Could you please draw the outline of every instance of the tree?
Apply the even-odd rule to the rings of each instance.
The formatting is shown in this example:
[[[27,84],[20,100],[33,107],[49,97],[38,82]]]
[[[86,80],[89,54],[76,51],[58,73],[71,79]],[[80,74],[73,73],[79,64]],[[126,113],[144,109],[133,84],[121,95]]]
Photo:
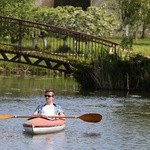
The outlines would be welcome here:
[[[145,37],[145,32],[148,27],[150,23],[149,10],[150,12],[149,0],[116,0],[118,5],[120,17],[122,24],[122,28],[124,32],[123,37],[122,44],[123,48],[127,48],[132,49],[132,44],[133,38],[136,38],[137,36],[137,30],[138,32],[142,25],[143,26],[142,37]]]
[[[109,13],[104,9],[107,8],[103,6],[99,7],[89,7],[86,12],[81,9],[83,8],[70,6],[66,6],[64,7],[51,8],[49,9],[45,8],[41,8],[38,12],[36,17],[38,21],[53,25],[61,27],[86,33],[99,36],[107,36],[111,34],[111,33],[117,25],[117,22],[115,17],[116,16],[111,13]]]
[[[139,29],[140,26],[143,25],[143,31],[142,36],[145,36],[145,31],[149,25],[150,23],[150,16],[149,18],[150,10],[150,0],[116,0],[118,5],[119,10],[120,18],[121,19],[123,28],[127,29],[126,25],[127,26],[129,26],[129,30],[130,36],[135,37],[136,37],[136,34]]]
[[[150,28],[150,0],[144,0],[142,4],[141,11],[141,17],[142,27],[142,31],[141,38],[145,38],[146,30]]]
[[[0,15],[5,16],[16,18],[29,20],[33,20],[34,16],[34,12],[38,9],[37,8],[35,5],[35,1],[33,0],[13,0],[13,2],[10,0],[0,0]],[[7,22],[6,25],[4,22],[1,26],[1,30],[2,29],[0,32],[1,32],[1,36],[8,37],[11,41],[12,43],[16,44],[19,40],[19,34],[18,29],[19,31],[19,25],[15,25],[15,26],[10,23]],[[22,31],[24,32],[24,36],[29,31],[25,31],[27,30],[24,26],[24,29]]]
[[[17,18],[21,18],[25,19],[30,20],[34,17],[33,12],[34,9],[36,9],[35,2],[35,0],[13,0],[13,3],[12,0],[0,0],[0,15],[13,17]]]

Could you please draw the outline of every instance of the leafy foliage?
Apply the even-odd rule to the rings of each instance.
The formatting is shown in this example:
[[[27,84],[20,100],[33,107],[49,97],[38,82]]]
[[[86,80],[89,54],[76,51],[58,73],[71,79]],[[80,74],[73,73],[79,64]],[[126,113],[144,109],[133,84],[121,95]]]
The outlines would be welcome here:
[[[13,2],[10,0],[0,0],[0,15],[6,16],[19,18],[24,19],[31,20],[33,18],[34,14],[34,10],[36,9],[35,5],[35,1],[33,0],[13,0]]]
[[[105,9],[106,7],[103,6],[99,7],[90,7],[86,10],[88,11],[84,11],[79,7],[76,8],[72,6],[63,6],[65,7],[49,8],[51,9],[44,8],[40,8],[35,18],[38,19],[35,21],[42,22],[61,27],[87,33],[90,34],[100,36],[109,36],[114,29],[114,25],[116,27],[117,24],[115,16],[111,13],[106,12]]]
[[[40,7],[36,7],[34,3],[34,0],[14,0],[13,3],[9,0],[0,0],[0,15],[7,16],[30,20],[48,24],[78,31],[83,32],[94,35],[101,36],[106,36],[110,35],[116,26],[117,24],[115,16],[111,13],[106,11],[105,12],[106,6],[96,7],[90,7],[86,10],[88,11],[83,11],[82,8],[78,7],[68,6],[54,8]]]

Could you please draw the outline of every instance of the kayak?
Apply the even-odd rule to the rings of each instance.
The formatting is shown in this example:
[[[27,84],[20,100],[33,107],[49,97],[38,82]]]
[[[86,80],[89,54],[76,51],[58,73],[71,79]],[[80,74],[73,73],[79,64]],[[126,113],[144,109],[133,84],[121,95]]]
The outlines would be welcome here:
[[[33,134],[45,134],[58,132],[64,130],[65,126],[65,120],[63,119],[50,120],[45,118],[35,118],[28,120],[23,123],[23,126],[26,133]]]

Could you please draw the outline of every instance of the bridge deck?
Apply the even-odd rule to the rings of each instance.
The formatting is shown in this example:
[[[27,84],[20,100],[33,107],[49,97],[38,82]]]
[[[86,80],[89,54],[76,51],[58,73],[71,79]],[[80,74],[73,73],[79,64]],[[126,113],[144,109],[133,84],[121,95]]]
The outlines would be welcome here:
[[[79,32],[74,31],[45,24],[18,19],[8,17],[0,16],[0,23],[1,21],[0,27],[1,31],[0,32],[0,60],[5,61],[20,63],[26,64],[43,67],[45,68],[57,70],[67,72],[69,73],[74,71],[75,67],[75,63],[81,63],[86,60],[90,61],[98,56],[103,57],[103,55],[108,54],[110,50],[115,54],[117,49],[118,44],[114,42],[98,37]]]

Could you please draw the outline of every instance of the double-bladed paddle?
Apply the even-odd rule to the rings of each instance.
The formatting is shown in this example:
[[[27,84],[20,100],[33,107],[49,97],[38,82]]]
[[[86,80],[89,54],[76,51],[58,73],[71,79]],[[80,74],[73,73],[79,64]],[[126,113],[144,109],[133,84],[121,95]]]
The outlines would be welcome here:
[[[47,116],[50,118],[77,118],[87,122],[91,122],[96,123],[101,121],[102,119],[102,115],[95,113],[87,113],[89,114],[84,114],[80,116]],[[37,116],[21,116],[17,115],[19,116],[15,115],[1,114],[0,117],[0,119],[4,119],[19,118],[34,118],[43,117],[41,115]]]

